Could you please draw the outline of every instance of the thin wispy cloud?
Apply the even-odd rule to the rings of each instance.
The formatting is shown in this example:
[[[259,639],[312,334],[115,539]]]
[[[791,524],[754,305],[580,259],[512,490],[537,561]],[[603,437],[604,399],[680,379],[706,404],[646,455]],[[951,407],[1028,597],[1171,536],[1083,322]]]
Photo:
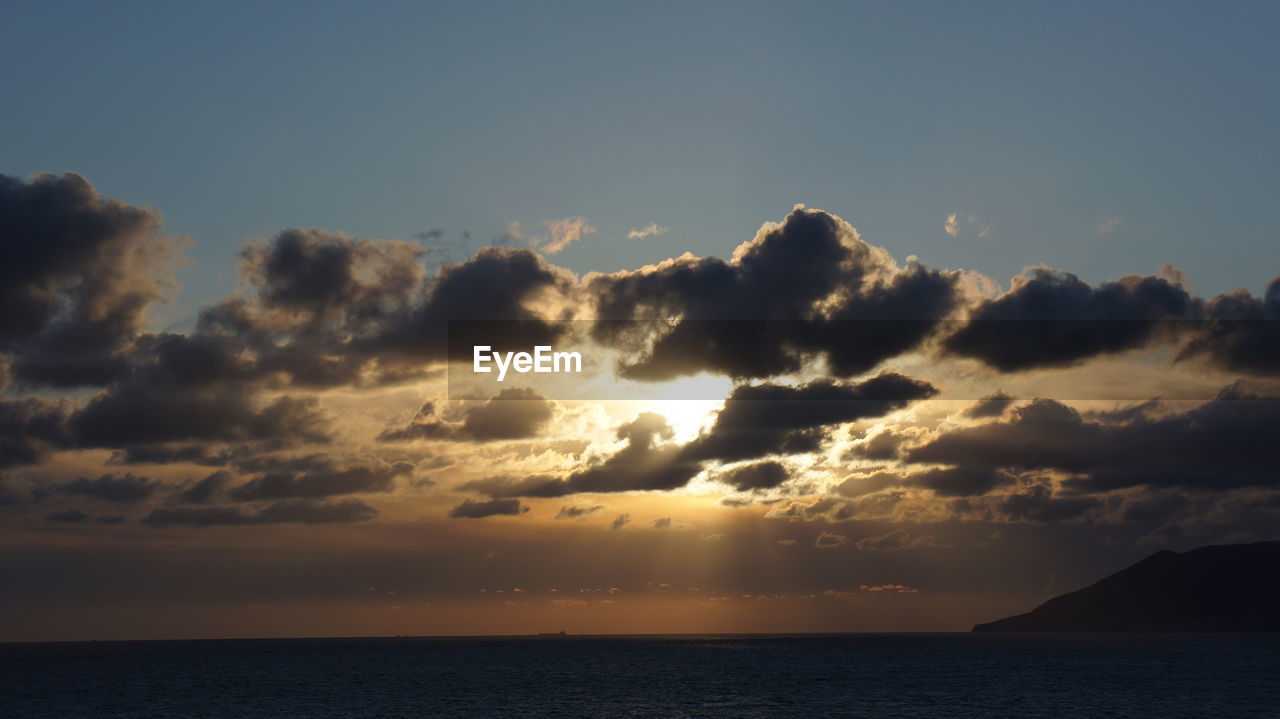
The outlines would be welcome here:
[[[943,229],[946,234],[953,237],[958,237],[963,233],[971,230],[980,224],[980,218],[973,212],[953,212],[948,214],[944,221]],[[984,225],[975,233],[978,238],[986,238],[990,231],[990,225]]]
[[[544,254],[550,255],[559,253],[570,245],[579,241],[587,235],[595,233],[596,229],[584,218],[580,216],[575,216],[558,220],[547,221],[545,225],[548,234],[533,237],[530,241],[530,246]]]
[[[627,234],[628,239],[642,239],[650,237],[662,235],[668,232],[670,228],[659,226],[655,222],[651,222],[643,228],[635,229],[631,229]]]

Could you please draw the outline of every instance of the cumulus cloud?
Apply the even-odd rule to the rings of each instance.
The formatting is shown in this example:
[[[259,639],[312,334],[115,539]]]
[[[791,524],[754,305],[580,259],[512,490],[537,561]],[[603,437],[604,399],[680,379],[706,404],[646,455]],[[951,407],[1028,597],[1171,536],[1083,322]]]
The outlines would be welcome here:
[[[1009,419],[950,431],[906,452],[907,461],[953,465],[973,469],[1058,470],[1072,474],[1063,485],[1078,492],[1100,491],[1137,486],[1200,488],[1205,490],[1277,485],[1280,479],[1274,460],[1274,443],[1271,430],[1280,420],[1280,400],[1249,394],[1233,386],[1224,389],[1215,399],[1179,413],[1155,417],[1140,415],[1115,424],[1085,418],[1077,410],[1056,401],[1040,399],[1013,410]]]
[[[766,224],[753,240],[738,247],[730,261],[685,255],[643,269],[588,277],[587,292],[595,298],[599,319],[592,330],[595,340],[628,352],[618,371],[630,379],[657,381],[706,371],[742,378],[763,378],[797,371],[809,361],[821,358],[835,376],[849,376],[871,370],[881,361],[916,347],[959,303],[958,274],[927,270],[916,262],[900,269],[886,252],[862,241],[852,226],[836,216],[816,210],[795,209],[781,224]]]
[[[966,410],[963,414],[970,418],[980,418],[999,417],[1015,402],[1014,398],[1002,392],[998,391],[983,398]]]
[[[1269,283],[1262,297],[1255,298],[1244,289],[1217,296],[1207,302],[1204,322],[1195,323],[1191,334],[1179,351],[1179,359],[1201,357],[1229,370],[1264,376],[1280,376],[1280,276]]]
[[[717,479],[740,491],[776,488],[790,478],[786,467],[777,461],[766,461],[734,468],[718,476]]]
[[[466,408],[461,422],[446,422],[436,416],[433,403],[426,403],[410,424],[400,429],[384,431],[378,438],[384,441],[427,439],[458,441],[487,441],[524,439],[537,436],[541,427],[552,418],[554,405],[533,389],[526,388],[508,388],[482,403]]]
[[[102,197],[88,180],[73,172],[59,176],[42,174],[27,180],[0,175],[0,237],[5,238],[6,256],[0,271],[0,306],[6,308],[0,321],[0,353],[7,354],[8,374],[20,385],[65,387],[106,385],[127,370],[126,353],[145,322],[147,310],[174,289],[171,268],[179,250],[175,242],[159,233],[162,221],[157,211]]]
[[[619,515],[609,523],[608,528],[613,531],[621,530],[626,524],[630,523],[632,517],[627,512]]]
[[[323,442],[329,439],[328,418],[323,412],[316,398],[283,396],[258,406],[250,394],[231,391],[164,390],[129,384],[115,387],[95,397],[70,419],[70,425],[80,445],[92,447],[117,447],[188,440],[241,441],[281,440],[303,442]]]
[[[1093,288],[1072,274],[1038,267],[1026,275],[1015,278],[1009,292],[982,303],[972,310],[968,321],[943,341],[948,354],[977,359],[1001,371],[1014,372],[1036,368],[1068,366],[1101,355],[1141,348],[1154,339],[1163,325],[1172,332],[1181,328],[1167,323],[1196,317],[1197,301],[1183,288],[1162,277],[1129,275]]]
[[[14,401],[0,401],[0,468],[37,463],[57,449],[73,446],[75,442],[73,433],[69,425],[70,405],[64,402],[56,402],[33,397]]]
[[[823,427],[870,417],[879,417],[936,394],[936,388],[925,382],[894,373],[885,373],[856,384],[841,384],[826,380],[817,380],[797,387],[769,384],[737,386],[730,394],[711,429],[685,447],[681,455],[687,459],[733,461],[762,457],[772,454],[795,454],[815,451],[824,435]]]

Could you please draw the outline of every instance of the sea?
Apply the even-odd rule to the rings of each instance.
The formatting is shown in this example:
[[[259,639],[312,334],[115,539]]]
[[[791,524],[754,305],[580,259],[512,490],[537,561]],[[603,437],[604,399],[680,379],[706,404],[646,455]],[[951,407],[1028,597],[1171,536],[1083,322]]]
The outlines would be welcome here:
[[[0,644],[0,718],[13,719],[64,717],[209,719],[593,717],[717,718],[934,717],[1280,717],[1280,635],[1084,635],[866,634],[858,635],[765,635],[286,639]]]

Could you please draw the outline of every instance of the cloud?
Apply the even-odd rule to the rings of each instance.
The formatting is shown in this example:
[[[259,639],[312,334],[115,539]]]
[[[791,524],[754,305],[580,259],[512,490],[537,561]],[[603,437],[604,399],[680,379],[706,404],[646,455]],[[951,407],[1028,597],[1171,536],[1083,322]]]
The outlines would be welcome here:
[[[653,520],[651,526],[655,529],[669,529],[672,525],[672,517],[663,517]]]
[[[1216,365],[1233,371],[1265,376],[1280,376],[1280,276],[1269,283],[1262,297],[1256,298],[1243,289],[1217,296],[1207,302],[1204,322],[1195,323],[1190,337],[1180,349],[1178,358],[1183,360],[1195,357],[1206,358]]]
[[[1155,338],[1162,326],[1177,330],[1167,322],[1194,317],[1198,303],[1181,287],[1161,277],[1128,275],[1094,289],[1072,274],[1038,267],[1029,274],[1015,278],[1009,292],[982,303],[971,311],[969,321],[944,340],[944,350],[951,355],[977,359],[1003,372],[1016,372],[1036,368],[1069,366],[1097,356],[1143,347]]]
[[[823,437],[822,428],[835,424],[884,415],[907,406],[910,402],[933,396],[937,391],[931,384],[894,373],[885,373],[856,384],[841,384],[826,380],[817,380],[797,387],[769,384],[737,386],[730,394],[711,429],[685,447],[681,454],[685,459],[735,461],[779,454],[805,453],[815,451]]]
[[[128,346],[137,335],[151,306],[165,298],[175,286],[171,270],[178,253],[177,243],[160,234],[162,219],[156,211],[101,197],[89,181],[75,172],[61,175],[39,174],[27,180],[0,175],[0,237],[6,238],[6,257],[0,272],[0,305],[5,308],[0,321],[0,353],[7,354],[8,373],[18,385],[65,387],[105,385],[126,371]]]
[[[466,482],[461,489],[481,492],[493,498],[530,497],[557,497],[572,494],[670,490],[684,486],[700,472],[702,463],[711,460],[730,462],[776,454],[810,453],[818,450],[826,425],[886,414],[914,400],[931,396],[937,391],[929,384],[890,372],[855,385],[841,385],[821,380],[798,387],[777,385],[738,386],[730,396],[710,430],[683,446],[664,441],[674,437],[674,430],[663,416],[647,411],[617,429],[617,437],[628,444],[602,462],[560,478],[544,475],[515,478],[499,476]]]
[[[883,535],[868,537],[859,540],[854,544],[858,550],[867,551],[897,551],[934,546],[932,535],[924,535],[913,537],[904,529],[896,529]]]
[[[627,524],[631,522],[631,516],[627,512],[619,515],[613,520],[612,520],[608,526],[609,530],[614,531],[620,530]]]
[[[643,239],[649,237],[658,236],[668,232],[668,228],[659,226],[652,222],[642,228],[638,229],[632,229],[628,231],[627,236],[630,239]]]
[[[468,407],[461,422],[447,422],[436,417],[433,403],[426,403],[410,424],[400,429],[384,431],[378,438],[383,441],[426,439],[457,441],[487,441],[524,439],[537,436],[541,428],[553,415],[553,403],[546,400],[536,391],[528,388],[509,388],[480,404]]]
[[[41,461],[58,448],[64,448],[74,445],[74,436],[69,426],[70,403],[50,401],[38,398],[27,398],[19,400],[7,401],[0,400],[0,468],[31,464]]]
[[[279,472],[268,473],[244,482],[231,490],[230,495],[233,500],[243,502],[272,499],[297,498],[318,498],[351,494],[388,492],[394,488],[395,477],[411,474],[414,468],[409,462],[381,463],[323,471],[299,473]]]
[[[160,485],[154,480],[129,474],[121,475],[105,474],[95,478],[81,477],[68,482],[53,484],[38,490],[37,495],[41,498],[52,495],[76,496],[88,499],[119,503],[133,504],[142,502],[152,496]]]
[[[978,216],[973,213],[952,212],[948,214],[944,221],[943,229],[946,234],[952,237],[958,237],[963,231],[968,230],[974,227],[978,224],[979,220]],[[985,225],[977,233],[978,238],[983,238],[987,236],[990,230],[990,225]]]
[[[1058,523],[1079,519],[1088,512],[1100,508],[1102,504],[1101,500],[1093,497],[1055,497],[1050,489],[1043,485],[1033,485],[1022,491],[1012,493],[1000,499],[996,506],[997,510],[1011,520],[1039,523]]]
[[[576,216],[563,219],[550,221],[545,224],[549,236],[538,236],[531,239],[531,247],[547,255],[556,254],[588,235],[596,232],[595,228],[591,226],[585,218]]]
[[[503,499],[481,500],[466,499],[460,504],[451,509],[448,516],[452,518],[480,518],[503,515],[512,516],[521,514],[529,510],[516,499]]]
[[[985,467],[962,466],[927,470],[902,477],[904,484],[932,490],[940,496],[968,496],[985,494],[994,488],[1011,484],[1017,481],[1017,477],[1009,472]]]
[[[1219,490],[1280,484],[1280,472],[1275,468],[1273,427],[1280,426],[1280,400],[1248,394],[1233,386],[1223,389],[1216,398],[1180,413],[1156,417],[1139,414],[1116,424],[1084,418],[1077,410],[1056,401],[1040,399],[1013,410],[1009,419],[942,433],[930,441],[906,452],[905,460],[977,468],[1024,470],[1056,470],[1071,474],[1062,485],[1073,492],[1084,493],[1139,486],[1192,488],[1202,490]]]
[[[591,332],[596,341],[626,351],[618,373],[630,379],[655,382],[707,371],[739,378],[764,378],[798,371],[811,360],[824,359],[833,375],[847,377],[868,371],[884,360],[914,348],[959,304],[958,274],[928,270],[916,262],[900,269],[886,252],[862,241],[853,227],[834,215],[815,210],[796,209],[779,224],[765,224],[753,240],[738,247],[730,261],[685,255],[643,269],[586,277],[586,292],[595,299],[598,318]]]
[[[824,531],[819,534],[815,541],[814,547],[822,549],[827,549],[834,548],[846,545],[849,541],[849,537],[840,534]]]
[[[46,516],[46,521],[53,523],[61,523],[82,524],[87,522],[91,519],[90,515],[79,509],[71,509],[52,513]]]
[[[720,475],[716,478],[740,491],[777,488],[789,478],[789,474],[785,466],[775,461],[767,461],[735,468]]]
[[[224,466],[232,460],[233,452],[228,448],[216,449],[197,444],[185,445],[173,445],[155,444],[153,445],[133,445],[113,453],[109,463],[119,465],[188,463],[209,466]]]
[[[899,450],[905,438],[904,436],[890,429],[883,429],[870,437],[852,446],[849,451],[850,456],[874,460],[888,460],[897,458]]]
[[[200,480],[190,484],[177,495],[177,500],[182,503],[189,504],[207,504],[225,489],[231,482],[233,478],[231,474],[225,471],[219,471],[210,474]]]
[[[606,509],[605,505],[580,506],[572,505],[561,506],[554,519],[571,519],[584,517]]]
[[[1096,228],[1096,233],[1100,236],[1105,236],[1111,234],[1121,223],[1123,218],[1117,216],[1108,219],[1098,224]]]
[[[944,229],[945,233],[951,236],[958,236],[959,232],[959,222],[958,213],[953,213],[948,214],[948,215],[944,222]]]
[[[1005,411],[1009,407],[1015,402],[1014,398],[1002,392],[998,391],[983,398],[965,411],[964,416],[971,418],[985,418],[1001,416]]]
[[[205,390],[164,390],[130,384],[114,387],[95,397],[70,419],[70,424],[80,445],[91,447],[117,447],[188,440],[240,441],[285,440],[304,442],[324,442],[329,438],[328,421],[316,398],[282,396],[262,406],[256,406],[250,395],[242,392]]]
[[[313,500],[297,499],[274,502],[255,512],[248,512],[241,508],[230,506],[165,508],[155,509],[142,519],[142,524],[155,528],[179,526],[199,527],[253,525],[282,523],[325,524],[369,521],[379,515],[376,510],[357,500],[349,500],[333,502],[318,502]]]

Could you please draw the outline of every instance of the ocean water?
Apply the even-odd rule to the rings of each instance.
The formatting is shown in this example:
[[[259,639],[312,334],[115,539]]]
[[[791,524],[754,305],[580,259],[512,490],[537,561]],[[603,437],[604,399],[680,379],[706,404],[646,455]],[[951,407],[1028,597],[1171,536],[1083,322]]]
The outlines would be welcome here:
[[[1280,635],[985,635],[931,635],[713,636],[321,639],[0,644],[0,717],[11,719],[62,717],[140,718],[609,717],[806,717],[1280,717]]]

